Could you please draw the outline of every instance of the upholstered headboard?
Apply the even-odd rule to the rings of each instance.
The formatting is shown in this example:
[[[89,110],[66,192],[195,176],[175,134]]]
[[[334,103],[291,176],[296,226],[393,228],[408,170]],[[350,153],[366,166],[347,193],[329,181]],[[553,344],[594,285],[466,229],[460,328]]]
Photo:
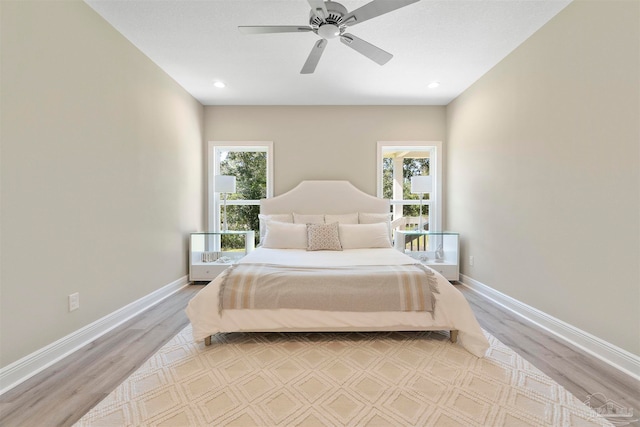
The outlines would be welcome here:
[[[260,201],[260,214],[267,214],[290,213],[294,212],[302,214],[342,214],[356,212],[379,213],[390,213],[390,203],[388,199],[381,199],[363,192],[347,181],[333,180],[310,180],[303,181],[293,189],[281,195]]]

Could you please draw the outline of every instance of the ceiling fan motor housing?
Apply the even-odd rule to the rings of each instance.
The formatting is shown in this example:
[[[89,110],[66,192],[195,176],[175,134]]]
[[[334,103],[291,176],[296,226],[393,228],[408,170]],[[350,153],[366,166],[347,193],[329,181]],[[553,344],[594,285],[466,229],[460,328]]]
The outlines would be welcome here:
[[[325,17],[317,14],[316,10],[311,10],[309,22],[310,26],[322,37],[326,39],[331,38],[335,38],[344,32],[346,28],[343,18],[348,12],[344,6],[336,2],[330,1],[326,1],[325,6],[329,15]]]

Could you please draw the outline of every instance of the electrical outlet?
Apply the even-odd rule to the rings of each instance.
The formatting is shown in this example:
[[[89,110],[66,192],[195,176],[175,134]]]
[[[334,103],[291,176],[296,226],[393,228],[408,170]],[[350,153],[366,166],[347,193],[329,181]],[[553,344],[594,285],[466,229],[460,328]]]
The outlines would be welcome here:
[[[68,306],[69,312],[73,311],[79,308],[80,304],[79,298],[79,294],[78,292],[68,295]]]
[[[469,256],[469,264],[470,266],[474,266],[474,256]]]

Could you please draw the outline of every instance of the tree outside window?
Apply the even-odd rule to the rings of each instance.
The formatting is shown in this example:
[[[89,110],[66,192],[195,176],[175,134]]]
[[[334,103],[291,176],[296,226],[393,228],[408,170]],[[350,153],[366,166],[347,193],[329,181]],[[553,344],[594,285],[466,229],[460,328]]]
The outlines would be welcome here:
[[[390,157],[383,157],[383,181],[382,185],[383,189],[383,197],[394,201],[393,188],[394,162],[394,158],[397,154],[402,156],[402,196],[401,200],[414,200],[418,202],[417,204],[402,204],[402,216],[409,218],[419,217],[420,213],[419,195],[411,192],[411,177],[430,174],[430,158],[426,157],[418,158],[410,156],[415,154],[409,152],[403,151],[399,153],[389,151],[386,155]],[[430,194],[423,194],[423,201],[422,214],[424,218],[428,218],[429,214],[429,206]]]
[[[271,196],[271,157],[272,143],[245,143],[231,142],[211,145],[211,158],[213,169],[210,165],[209,179],[214,179],[215,175],[228,175],[236,177],[236,193],[227,194],[227,230],[242,231],[252,230],[256,232],[256,244],[258,243],[259,233],[259,221],[258,217],[260,200]],[[210,228],[222,231],[223,211],[223,201],[219,194],[212,193],[213,181],[209,184],[210,192],[210,197],[213,202],[210,221]],[[222,246],[231,249],[244,249],[244,236],[224,235],[222,239]]]
[[[227,152],[220,164],[220,174],[236,176],[236,193],[230,194],[227,199],[227,228],[232,231],[259,230],[259,205],[237,205],[232,201],[243,200],[259,200],[266,197],[266,152]],[[230,247],[241,249],[244,245],[243,237],[238,236],[224,236],[228,241]]]
[[[439,154],[441,150],[441,142],[400,141],[398,142],[378,142],[378,196],[390,199],[391,209],[393,217],[394,226],[408,230],[418,230],[422,224],[422,231],[440,231],[441,201],[440,193],[441,183],[441,158]],[[422,210],[421,212],[420,194],[411,193],[411,179],[416,176],[431,176],[432,191],[422,195]],[[425,248],[429,246],[429,235],[414,235],[409,237],[405,244]]]
[[[420,223],[420,215],[422,214],[424,229],[429,229],[433,225],[431,213],[435,200],[434,195],[437,190],[435,184],[433,192],[423,194],[422,213],[420,209],[420,195],[411,192],[411,178],[415,176],[432,176],[432,165],[436,152],[436,147],[425,145],[385,145],[379,142],[379,150],[378,157],[381,161],[379,191],[381,197],[390,199],[393,213],[393,219],[396,220],[404,218],[405,222],[404,226],[408,229],[417,229]]]

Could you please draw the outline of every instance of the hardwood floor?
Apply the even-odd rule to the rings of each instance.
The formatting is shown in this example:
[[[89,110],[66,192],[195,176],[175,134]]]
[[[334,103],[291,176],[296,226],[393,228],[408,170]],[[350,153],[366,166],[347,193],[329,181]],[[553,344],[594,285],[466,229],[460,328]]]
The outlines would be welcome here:
[[[481,326],[540,370],[560,384],[583,403],[590,395],[598,393],[626,408],[632,408],[635,422],[628,424],[617,424],[640,427],[640,390],[640,382],[574,346],[567,344],[533,323],[527,321],[462,285],[457,285],[469,302]],[[600,404],[606,403],[597,399],[593,399]],[[591,404],[594,409],[598,405]]]
[[[189,323],[184,310],[188,302],[202,286],[190,285],[129,321],[6,393],[0,396],[0,426],[30,427],[69,426],[77,421],[145,362],[154,353]]]
[[[69,426],[75,422],[139,367],[153,354],[188,323],[184,310],[187,303],[203,286],[192,285],[187,287],[46,370],[6,393],[0,397],[0,425],[25,427],[36,426]],[[625,407],[633,408],[635,415],[640,414],[640,382],[625,375],[578,349],[568,346],[540,328],[522,320],[517,316],[466,288],[458,286],[470,303],[482,327],[498,338],[583,401],[592,393],[602,393],[608,398]],[[640,426],[637,421],[631,426]]]

